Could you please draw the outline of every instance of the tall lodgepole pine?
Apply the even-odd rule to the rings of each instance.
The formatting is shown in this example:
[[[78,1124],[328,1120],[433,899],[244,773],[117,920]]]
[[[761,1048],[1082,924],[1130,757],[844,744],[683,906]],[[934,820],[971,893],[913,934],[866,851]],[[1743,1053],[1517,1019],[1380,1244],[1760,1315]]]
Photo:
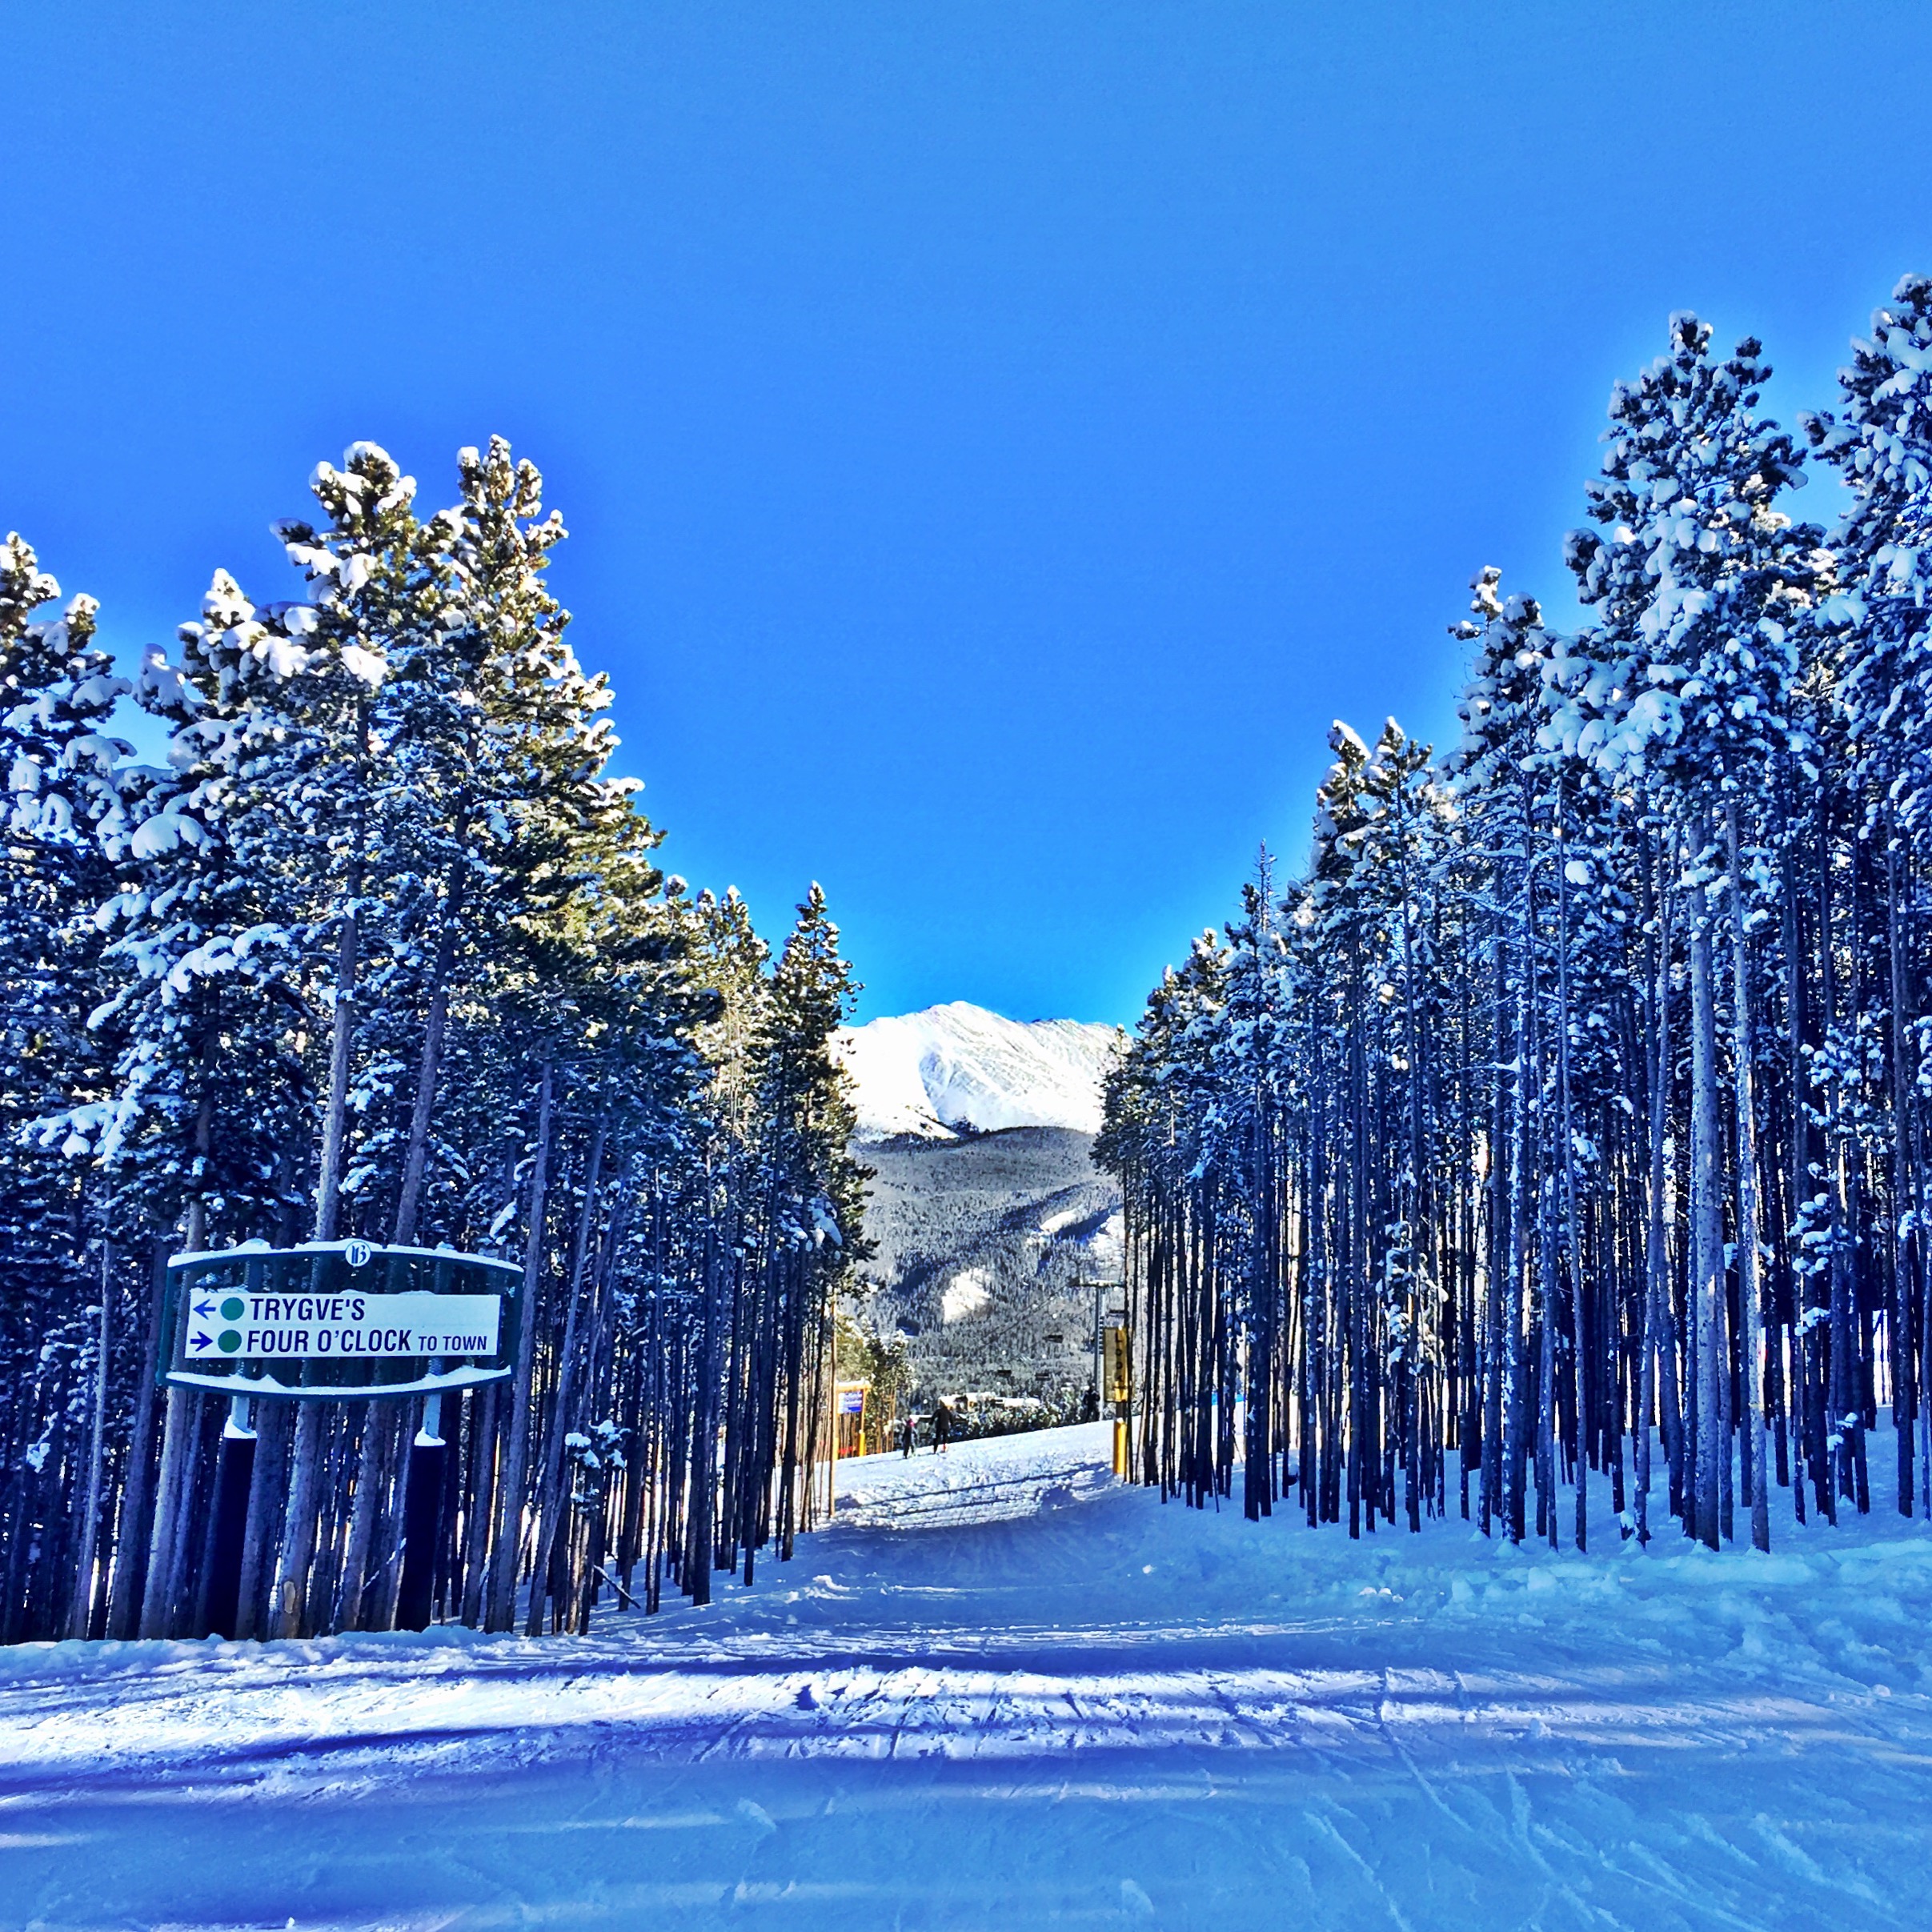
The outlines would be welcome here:
[[[186,1541],[181,1520],[184,1507],[183,1493],[200,1400],[194,1392],[170,1384],[165,1397],[159,1474],[146,1562],[146,1579],[138,1633],[145,1638],[173,1635],[180,1553]],[[203,1196],[197,1192],[189,1204],[185,1236],[187,1252],[200,1252],[205,1242],[206,1211]],[[194,1144],[204,1160],[211,1144],[213,1100],[205,1095],[197,1107]],[[163,1345],[171,1360],[178,1345],[177,1335],[163,1336]],[[178,1313],[177,1327],[186,1311]]]
[[[608,1124],[600,1118],[595,1125],[587,1158],[579,1216],[574,1240],[567,1296],[565,1324],[558,1353],[555,1386],[536,1500],[536,1527],[533,1536],[532,1583],[525,1634],[540,1635],[548,1581],[561,1517],[567,1512],[562,1483],[565,1441],[573,1427],[579,1328],[587,1269],[591,1259],[591,1235],[599,1205],[598,1190],[608,1136]]]
[[[1770,1549],[1769,1487],[1766,1473],[1764,1390],[1764,1332],[1761,1281],[1759,1173],[1753,1068],[1754,1049],[1750,963],[1744,904],[1745,888],[1737,802],[1734,795],[1726,802],[1725,816],[1732,956],[1734,1097],[1737,1144],[1738,1217],[1736,1245],[1738,1289],[1742,1320],[1746,1412],[1741,1435],[1754,1549]]]
[[[68,1635],[83,1640],[91,1633],[95,1570],[98,1550],[106,1452],[107,1392],[111,1366],[112,1252],[110,1245],[103,1240],[101,1256],[100,1301],[95,1341],[95,1361],[81,1539],[75,1569]]]
[[[1702,878],[1709,866],[1709,824],[1702,816],[1694,820],[1690,840],[1698,903],[1692,907],[1687,932],[1691,1059],[1690,1127],[1690,1249],[1692,1310],[1696,1339],[1698,1426],[1694,1449],[1693,1533],[1711,1549],[1719,1547],[1722,1460],[1730,1453],[1723,1433],[1720,1377],[1726,1373],[1729,1353],[1724,1321],[1725,1270],[1722,1224],[1724,1184],[1718,1119],[1716,1014],[1711,924]]]
[[[521,1314],[515,1373],[508,1389],[511,1423],[499,1473],[495,1547],[486,1629],[507,1632],[515,1625],[517,1572],[523,1537],[531,1401],[531,1373],[536,1337],[538,1291],[543,1277],[548,1168],[551,1144],[554,1065],[547,1056],[543,1063],[539,1084],[524,1266],[520,1290]]]

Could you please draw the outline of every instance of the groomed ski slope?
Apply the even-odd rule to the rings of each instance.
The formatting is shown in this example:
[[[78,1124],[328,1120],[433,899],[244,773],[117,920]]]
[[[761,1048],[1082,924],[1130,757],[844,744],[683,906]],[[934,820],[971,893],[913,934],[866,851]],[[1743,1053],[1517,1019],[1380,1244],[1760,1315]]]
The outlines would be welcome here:
[[[7,1926],[400,1928],[1152,1925],[1369,1929],[1924,1926],[1932,1923],[1932,1537],[1893,1517],[1803,1532],[1781,1521],[1775,1555],[1615,1545],[1586,1559],[1487,1545],[1458,1521],[1350,1543],[1345,1532],[1192,1514],[1105,1476],[1104,1429],[1092,1426],[844,1465],[838,1524],[709,1610],[609,1617],[593,1639],[529,1642],[450,1633],[278,1645],[35,1645],[0,1654],[0,1919]]]

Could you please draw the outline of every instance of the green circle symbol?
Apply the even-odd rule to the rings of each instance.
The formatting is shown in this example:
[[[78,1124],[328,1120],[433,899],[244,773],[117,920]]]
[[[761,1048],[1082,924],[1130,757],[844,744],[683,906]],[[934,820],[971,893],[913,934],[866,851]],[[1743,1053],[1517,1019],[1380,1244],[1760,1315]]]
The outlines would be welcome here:
[[[242,1337],[238,1331],[231,1329],[224,1330],[218,1337],[218,1345],[224,1353],[231,1354],[238,1351],[242,1344]]]
[[[230,1296],[222,1303],[219,1312],[223,1319],[229,1321],[238,1321],[246,1312],[245,1304],[240,1297]]]

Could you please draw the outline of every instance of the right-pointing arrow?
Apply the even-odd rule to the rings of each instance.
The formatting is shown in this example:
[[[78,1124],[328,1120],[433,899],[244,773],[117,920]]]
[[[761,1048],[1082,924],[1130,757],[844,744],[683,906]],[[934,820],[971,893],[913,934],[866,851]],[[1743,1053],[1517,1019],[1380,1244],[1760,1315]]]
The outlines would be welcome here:
[[[190,1347],[197,1350],[204,1349],[212,1345],[213,1337],[205,1333],[197,1333],[190,1337]]]

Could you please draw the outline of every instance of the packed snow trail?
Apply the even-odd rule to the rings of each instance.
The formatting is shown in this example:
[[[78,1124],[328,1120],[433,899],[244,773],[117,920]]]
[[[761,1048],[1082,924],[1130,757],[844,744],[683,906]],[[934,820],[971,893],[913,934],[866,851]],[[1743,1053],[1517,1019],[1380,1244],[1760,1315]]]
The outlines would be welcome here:
[[[1444,1929],[1808,1927],[1849,1915],[1864,1929],[1932,1925],[1925,1880],[1932,1816],[1932,1537],[1894,1517],[1805,1531],[1782,1521],[1778,1554],[1624,1545],[1583,1559],[1486,1544],[1459,1521],[1351,1543],[1344,1531],[1189,1513],[1106,1476],[1104,1429],[1092,1426],[844,1465],[838,1524],[709,1609],[608,1617],[593,1638],[528,1641],[451,1631],[283,1645],[58,1645],[0,1652],[0,1923],[25,1927],[399,1928],[1153,1925]]]

